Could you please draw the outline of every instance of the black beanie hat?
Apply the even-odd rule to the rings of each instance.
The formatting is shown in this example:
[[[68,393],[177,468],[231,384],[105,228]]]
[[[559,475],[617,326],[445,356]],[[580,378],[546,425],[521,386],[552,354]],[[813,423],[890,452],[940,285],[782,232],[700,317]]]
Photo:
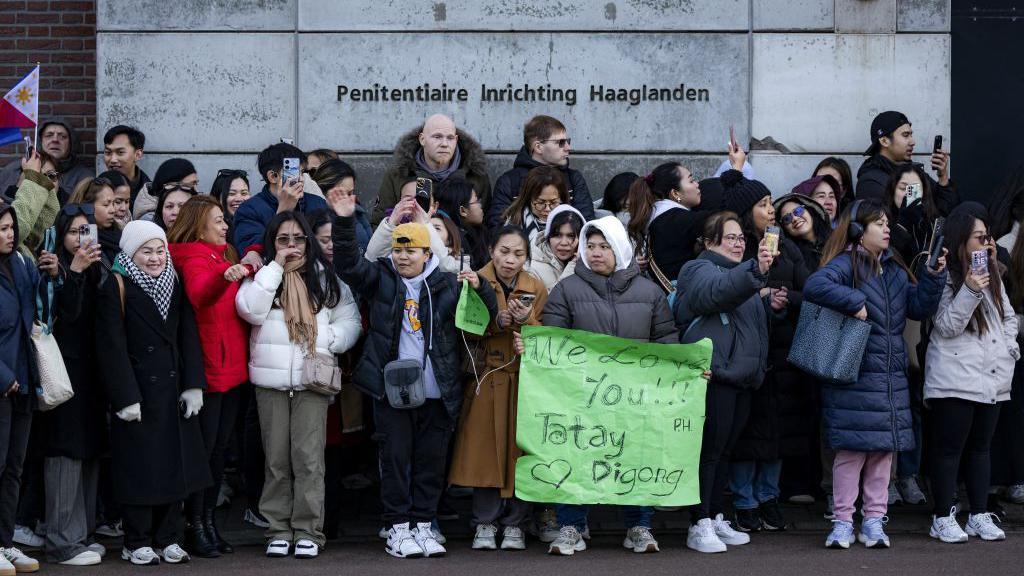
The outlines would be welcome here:
[[[722,205],[722,209],[734,212],[741,217],[752,209],[764,196],[772,196],[770,191],[762,182],[755,180],[750,180],[744,177],[741,172],[734,170],[729,170],[722,174],[721,179],[724,189]]]
[[[157,196],[161,194],[165,184],[175,182],[179,182],[184,178],[196,172],[194,165],[188,160],[183,158],[171,158],[162,163],[159,167],[152,181],[150,189],[153,196]]]

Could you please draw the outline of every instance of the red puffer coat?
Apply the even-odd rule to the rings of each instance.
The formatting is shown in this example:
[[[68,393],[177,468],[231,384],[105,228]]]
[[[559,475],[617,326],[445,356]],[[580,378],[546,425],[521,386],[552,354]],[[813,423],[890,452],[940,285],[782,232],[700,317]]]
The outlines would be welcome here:
[[[235,308],[235,298],[240,286],[240,282],[229,282],[224,279],[224,272],[233,265],[222,255],[227,246],[219,246],[203,242],[171,243],[170,251],[173,264],[182,280],[186,294],[194,309],[203,353],[204,367],[208,385],[208,392],[226,392],[248,380],[249,326],[238,315]]]

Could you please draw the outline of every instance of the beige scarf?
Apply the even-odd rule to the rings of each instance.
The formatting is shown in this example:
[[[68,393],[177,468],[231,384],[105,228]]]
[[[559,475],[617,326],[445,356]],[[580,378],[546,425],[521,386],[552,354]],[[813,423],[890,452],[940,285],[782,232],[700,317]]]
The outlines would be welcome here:
[[[305,266],[306,258],[302,257],[285,263],[280,301],[288,331],[289,338],[292,342],[305,344],[307,349],[307,357],[314,357],[316,352],[317,324],[315,315],[310,304],[308,290],[299,271]]]

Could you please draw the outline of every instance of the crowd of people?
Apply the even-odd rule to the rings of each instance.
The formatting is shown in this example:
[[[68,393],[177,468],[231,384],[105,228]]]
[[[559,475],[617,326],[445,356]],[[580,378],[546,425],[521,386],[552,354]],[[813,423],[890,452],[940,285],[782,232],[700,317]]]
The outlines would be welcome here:
[[[17,546],[39,548],[50,563],[98,565],[106,552],[96,535],[124,537],[120,557],[139,566],[232,554],[217,524],[228,461],[236,462],[244,483],[245,520],[265,528],[267,557],[315,558],[338,528],[340,478],[362,460],[379,486],[385,551],[398,558],[444,556],[446,541],[437,524],[452,486],[472,491],[473,550],[523,550],[530,534],[560,556],[585,551],[589,536],[588,505],[521,502],[515,492],[516,420],[522,325],[557,326],[664,344],[713,340],[698,474],[700,502],[690,506],[686,547],[709,554],[750,543],[750,532],[786,530],[782,503],[825,501],[829,548],[890,546],[884,527],[890,504],[932,504],[932,524],[920,528],[944,543],[1006,538],[997,523],[1003,500],[1024,504],[1024,395],[1016,310],[1024,310],[1024,180],[994,196],[993,209],[962,200],[948,174],[948,153],[936,148],[927,167],[913,163],[913,124],[900,112],[884,112],[870,126],[870,147],[855,179],[845,161],[828,157],[790,191],[770,189],[757,179],[741,145],[732,140],[720,170],[703,180],[678,161],[613,176],[596,202],[582,172],[570,167],[571,137],[561,121],[546,115],[528,119],[514,164],[491,184],[487,157],[478,141],[446,115],[433,115],[401,137],[372,207],[358,202],[356,169],[328,148],[304,153],[288,142],[271,145],[258,155],[256,179],[238,167],[224,168],[205,189],[189,159],[166,159],[151,178],[140,167],[146,137],[132,126],[113,126],[103,137],[104,172],[94,176],[78,162],[74,129],[60,120],[41,124],[39,146],[0,174],[0,576],[37,571],[40,564]],[[816,305],[865,322],[871,328],[854,383],[840,383],[803,372],[789,361],[803,306]],[[659,551],[650,519],[676,510],[624,506],[624,547],[638,553]],[[39,355],[41,340],[55,339],[74,395],[54,407],[39,399],[53,366]],[[456,329],[456,310],[464,283],[478,294],[492,320],[482,336]]]

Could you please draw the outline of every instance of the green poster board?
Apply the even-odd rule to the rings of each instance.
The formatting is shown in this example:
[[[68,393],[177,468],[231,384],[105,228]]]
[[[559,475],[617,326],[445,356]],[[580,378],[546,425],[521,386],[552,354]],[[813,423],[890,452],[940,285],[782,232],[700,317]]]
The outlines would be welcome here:
[[[701,374],[710,368],[712,349],[710,339],[687,345],[648,344],[582,331],[548,327],[523,326],[525,353],[521,360],[518,401],[517,442],[525,453],[516,464],[516,496],[527,501],[575,504],[617,504],[679,506],[699,503],[698,469],[704,419],[706,383]]]

